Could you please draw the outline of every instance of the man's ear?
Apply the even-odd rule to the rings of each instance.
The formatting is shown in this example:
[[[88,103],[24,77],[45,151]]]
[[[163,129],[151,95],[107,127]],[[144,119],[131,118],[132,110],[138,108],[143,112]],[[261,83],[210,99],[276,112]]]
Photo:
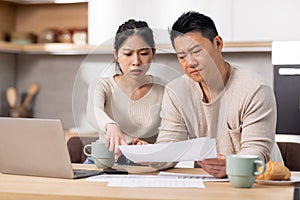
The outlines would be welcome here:
[[[152,48],[153,57],[157,56],[156,55],[156,48]]]
[[[216,36],[214,39],[214,44],[218,50],[219,51],[221,52],[223,47],[223,41],[221,37],[220,36]]]

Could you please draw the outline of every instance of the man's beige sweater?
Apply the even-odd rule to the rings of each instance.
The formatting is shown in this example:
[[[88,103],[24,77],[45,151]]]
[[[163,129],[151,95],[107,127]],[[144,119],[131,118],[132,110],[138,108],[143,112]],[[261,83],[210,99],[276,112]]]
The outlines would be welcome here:
[[[257,74],[243,69],[232,67],[231,74],[223,92],[215,99],[209,103],[202,102],[203,94],[198,83],[189,78],[188,76],[184,75],[172,81],[166,86],[162,104],[161,118],[162,120],[157,143],[162,143],[180,141],[191,138],[204,137],[206,136],[216,138],[217,146],[217,152],[225,155],[234,154],[250,154],[259,156],[263,161],[268,161],[274,142],[276,122],[276,105],[274,95],[272,89],[261,80],[259,79]],[[160,166],[159,168],[165,168],[174,165],[169,163]]]

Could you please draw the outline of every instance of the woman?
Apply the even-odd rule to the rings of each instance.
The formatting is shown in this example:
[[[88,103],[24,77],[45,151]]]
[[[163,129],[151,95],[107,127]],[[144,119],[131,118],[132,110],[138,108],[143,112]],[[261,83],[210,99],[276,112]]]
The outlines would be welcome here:
[[[153,36],[153,31],[149,28],[147,23],[143,21],[136,21],[132,19],[120,25],[115,37],[114,46],[114,56],[119,73],[111,77],[102,77],[97,80],[97,83],[90,86],[89,91],[87,110],[88,119],[93,126],[100,131],[99,138],[105,140],[107,148],[114,153],[118,157],[120,154],[119,145],[126,145],[132,143],[134,138],[140,138],[150,143],[154,143],[156,139],[160,122],[160,118],[159,114],[165,85],[160,78],[146,74],[155,55],[156,51]]]

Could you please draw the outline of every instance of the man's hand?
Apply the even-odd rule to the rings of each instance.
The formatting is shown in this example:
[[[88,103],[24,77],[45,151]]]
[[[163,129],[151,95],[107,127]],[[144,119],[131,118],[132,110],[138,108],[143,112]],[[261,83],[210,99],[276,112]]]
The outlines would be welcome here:
[[[137,138],[134,138],[133,143],[135,145],[144,145],[148,144],[148,143],[144,141]]]
[[[199,165],[209,174],[217,178],[222,178],[226,176],[226,158],[224,155],[220,154],[218,154],[217,158],[206,159],[202,161],[197,161],[198,165]]]
[[[133,143],[135,145],[147,145],[148,143],[144,141],[139,139],[140,138],[134,138]],[[151,164],[148,162],[141,162],[137,164],[149,166]]]
[[[106,125],[106,132],[107,130],[105,137],[106,135],[106,147],[111,151],[115,153],[115,158],[118,158],[121,154],[121,153],[119,149],[119,145],[127,145],[125,138],[122,132],[118,126],[119,125],[112,123],[110,123]]]

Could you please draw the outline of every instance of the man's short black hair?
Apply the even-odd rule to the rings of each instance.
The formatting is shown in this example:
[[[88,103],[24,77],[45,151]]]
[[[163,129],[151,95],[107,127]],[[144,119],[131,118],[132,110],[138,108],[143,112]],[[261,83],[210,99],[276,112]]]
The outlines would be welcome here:
[[[190,11],[186,13],[184,13],[177,19],[173,25],[171,30],[170,31],[170,38],[173,46],[174,48],[174,40],[176,37],[189,32],[199,32],[203,35],[202,36],[208,39],[212,42],[213,42],[213,40],[218,34],[217,30],[213,21],[210,17],[194,11]]]

